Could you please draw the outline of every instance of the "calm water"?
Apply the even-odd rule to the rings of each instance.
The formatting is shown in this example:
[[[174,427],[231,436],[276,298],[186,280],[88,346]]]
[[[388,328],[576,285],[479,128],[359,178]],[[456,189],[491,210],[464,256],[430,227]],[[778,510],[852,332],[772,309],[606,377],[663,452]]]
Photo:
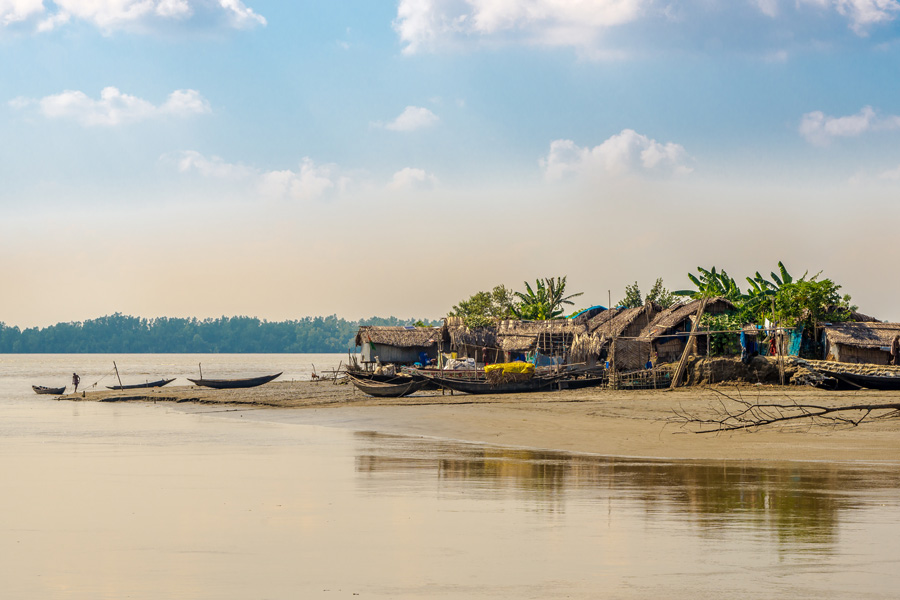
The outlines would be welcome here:
[[[211,407],[58,402],[29,392],[31,383],[53,385],[72,370],[100,376],[113,359],[132,376],[192,376],[191,366],[202,360],[205,375],[258,374],[285,369],[287,377],[308,378],[309,362],[321,368],[344,359],[339,356],[118,356],[0,356],[0,598],[159,599],[427,598],[894,598],[900,595],[900,472],[892,469],[821,464],[774,465],[620,460],[496,448],[256,420],[253,411],[224,413]]]

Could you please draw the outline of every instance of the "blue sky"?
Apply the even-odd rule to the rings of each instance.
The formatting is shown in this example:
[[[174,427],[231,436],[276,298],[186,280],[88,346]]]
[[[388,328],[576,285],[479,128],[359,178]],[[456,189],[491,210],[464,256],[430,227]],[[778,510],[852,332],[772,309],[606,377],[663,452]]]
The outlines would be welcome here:
[[[429,0],[313,2],[238,0],[0,0],[0,271],[4,276],[0,321],[27,327],[121,312],[149,317],[247,314],[275,320],[321,314],[441,317],[458,300],[499,283],[519,289],[523,280],[564,274],[589,305],[614,300],[636,279],[646,290],[658,276],[672,289],[688,286],[687,271],[715,265],[738,277],[769,271],[782,259],[793,272],[821,271],[843,285],[863,311],[885,319],[900,319],[892,248],[898,243],[900,177],[900,0]]]

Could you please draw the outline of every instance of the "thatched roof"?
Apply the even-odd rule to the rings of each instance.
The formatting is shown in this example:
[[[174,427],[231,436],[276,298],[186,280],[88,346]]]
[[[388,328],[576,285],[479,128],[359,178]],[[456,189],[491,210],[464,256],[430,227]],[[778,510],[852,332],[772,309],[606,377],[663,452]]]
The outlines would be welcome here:
[[[652,339],[664,335],[674,328],[678,327],[691,317],[696,315],[699,309],[701,300],[697,299],[685,304],[675,306],[660,312],[647,328],[641,332],[641,339]],[[721,314],[736,308],[733,303],[724,298],[709,298],[706,305],[705,314]]]
[[[497,336],[495,328],[491,327],[483,327],[469,328],[462,325],[448,328],[450,340],[454,347],[470,346],[485,347],[493,348],[497,347]]]
[[[876,348],[890,346],[894,336],[900,335],[900,323],[862,322],[847,322],[845,323],[837,323],[824,326],[825,335],[831,344],[839,344],[867,348]]]
[[[359,328],[354,344],[358,346],[368,343],[405,348],[414,347],[429,347],[439,342],[443,334],[443,327],[409,327],[363,326]]]
[[[614,314],[609,316],[604,320],[599,319],[614,311],[607,311],[595,317],[596,321],[592,319],[588,326],[595,325],[597,326],[588,330],[594,335],[604,337],[608,339],[622,335],[625,330],[641,318],[646,319],[647,322],[651,322],[660,310],[659,306],[653,303],[648,303],[640,307],[625,309],[616,309]]]

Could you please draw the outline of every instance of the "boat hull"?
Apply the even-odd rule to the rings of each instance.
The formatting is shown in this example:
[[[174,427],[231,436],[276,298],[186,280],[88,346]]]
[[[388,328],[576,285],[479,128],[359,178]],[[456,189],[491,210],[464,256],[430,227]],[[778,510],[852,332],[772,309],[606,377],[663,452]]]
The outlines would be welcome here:
[[[524,381],[492,384],[484,380],[473,380],[453,379],[434,377],[433,380],[439,383],[441,387],[454,391],[470,394],[492,394],[515,393],[526,393],[544,391],[548,391],[554,388],[558,381],[558,378],[534,378]]]
[[[819,369],[819,372],[838,381],[838,389],[849,390],[864,388],[876,390],[884,390],[893,391],[900,390],[900,377],[864,375],[837,371],[831,371]]]
[[[423,388],[427,382],[424,380],[410,380],[398,383],[390,383],[361,379],[349,374],[349,379],[354,386],[362,392],[375,397],[400,397],[407,396]]]
[[[36,386],[32,386],[34,392],[38,394],[55,395],[60,395],[64,394],[66,388],[65,386],[58,388],[53,388],[42,386]]]
[[[217,389],[232,389],[256,387],[270,382],[280,376],[282,372],[276,374],[252,378],[227,380],[215,379],[192,379],[188,378],[188,380],[198,386],[207,387]]]
[[[107,386],[108,389],[113,390],[124,390],[137,389],[161,387],[170,383],[176,379],[172,378],[170,379],[164,379],[152,382],[149,382],[141,384],[124,385],[116,386]]]

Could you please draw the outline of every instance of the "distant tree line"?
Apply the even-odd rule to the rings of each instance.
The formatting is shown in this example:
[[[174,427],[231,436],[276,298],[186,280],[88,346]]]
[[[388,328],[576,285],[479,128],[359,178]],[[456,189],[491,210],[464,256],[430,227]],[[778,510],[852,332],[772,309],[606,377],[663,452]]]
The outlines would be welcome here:
[[[297,320],[274,322],[243,316],[199,320],[195,318],[161,318],[147,319],[116,314],[82,322],[61,323],[43,328],[21,328],[0,322],[0,353],[320,353],[345,352],[354,346],[354,338],[360,325],[395,326],[414,325],[437,325],[437,321],[373,317],[352,322],[335,316],[305,318]]]

